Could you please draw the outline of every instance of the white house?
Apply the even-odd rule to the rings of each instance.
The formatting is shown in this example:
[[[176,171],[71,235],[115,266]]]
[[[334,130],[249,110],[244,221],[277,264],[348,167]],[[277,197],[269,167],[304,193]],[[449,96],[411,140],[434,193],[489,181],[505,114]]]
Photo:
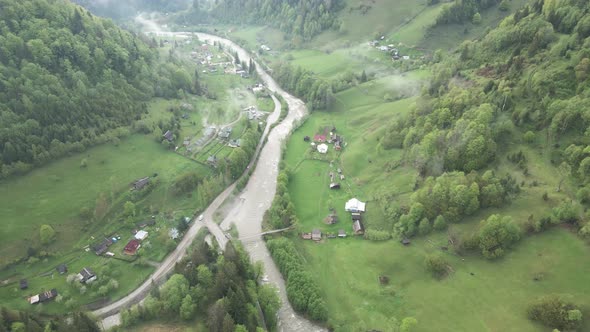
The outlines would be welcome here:
[[[320,144],[317,146],[317,150],[319,153],[326,154],[328,150],[328,145],[324,144]]]
[[[355,198],[353,198],[346,202],[345,206],[345,210],[348,212],[365,212],[366,203],[362,202]]]
[[[148,232],[143,230],[139,230],[135,235],[135,239],[142,241],[146,239],[148,236]]]

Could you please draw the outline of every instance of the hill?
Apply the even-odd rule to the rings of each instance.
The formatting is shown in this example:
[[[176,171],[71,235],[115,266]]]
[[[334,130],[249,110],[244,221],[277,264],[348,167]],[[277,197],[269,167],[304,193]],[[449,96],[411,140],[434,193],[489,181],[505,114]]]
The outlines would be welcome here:
[[[111,21],[95,17],[87,11],[64,0],[18,1],[1,0],[0,5],[0,109],[0,178],[6,178],[13,174],[20,174],[49,161],[73,152],[79,152],[90,146],[108,141],[121,134],[113,129],[127,125],[146,111],[146,103],[154,94],[166,97],[176,96],[178,89],[190,90],[191,78],[182,73],[173,77],[169,72],[178,72],[175,65],[160,67],[157,52],[151,48],[154,41],[145,40],[117,27]]]
[[[590,202],[588,184],[590,164],[587,109],[590,66],[590,6],[583,1],[532,1],[477,40],[466,40],[453,53],[436,52],[430,61],[421,64],[431,72],[430,82],[414,98],[397,101],[414,71],[389,79],[383,70],[377,78],[357,72],[333,97],[327,112],[316,112],[296,131],[287,146],[284,175],[277,200],[293,209],[276,206],[279,218],[270,216],[270,224],[293,221],[301,234],[318,228],[326,235],[319,243],[291,237],[325,297],[329,325],[336,330],[393,330],[400,322],[391,318],[416,317],[416,331],[480,330],[531,331],[557,329],[587,331],[588,287],[578,272],[587,256],[590,227],[586,211]],[[340,229],[351,235],[351,215],[343,211],[344,203],[354,196],[367,203],[367,210],[362,216],[365,234],[351,239],[335,238]],[[343,137],[346,144],[341,152],[330,146],[327,154],[322,155],[305,140],[332,131]],[[322,71],[315,61],[302,61],[294,51],[294,60],[305,68],[317,66],[315,80],[335,87],[333,73]],[[549,300],[567,309],[549,319],[537,313]],[[305,87],[314,85],[314,74],[299,70]],[[300,84],[276,76],[299,95]],[[337,214],[337,224],[327,224],[327,215]],[[342,189],[330,189],[336,171],[336,177]],[[314,54],[329,61],[334,54]],[[408,238],[407,247],[396,242]],[[571,318],[561,315],[572,310]]]

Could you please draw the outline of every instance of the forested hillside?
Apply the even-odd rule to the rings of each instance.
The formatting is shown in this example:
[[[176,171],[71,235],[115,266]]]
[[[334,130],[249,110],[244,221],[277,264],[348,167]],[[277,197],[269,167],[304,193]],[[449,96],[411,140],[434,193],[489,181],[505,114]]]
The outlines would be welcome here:
[[[0,178],[24,172],[35,166],[40,165],[71,152],[79,152],[92,145],[104,142],[121,135],[125,131],[111,132],[116,128],[127,125],[147,109],[145,103],[154,95],[169,97],[176,96],[178,89],[190,90],[191,79],[173,63],[159,66],[157,52],[141,38],[117,27],[111,21],[98,18],[87,11],[64,0],[26,0],[22,1],[0,0]]]
[[[384,148],[404,148],[407,154],[407,161],[419,170],[423,177],[438,176],[445,172],[461,172],[425,181],[425,187],[413,196],[410,210],[387,211],[394,225],[394,232],[401,236],[410,236],[429,229],[437,221],[456,222],[459,216],[471,214],[481,207],[500,206],[510,197],[518,192],[518,186],[510,177],[498,179],[490,170],[481,177],[471,172],[492,168],[511,145],[522,143],[538,147],[556,169],[554,177],[560,179],[559,192],[563,180],[571,176],[580,184],[576,196],[582,205],[590,202],[590,192],[586,187],[590,174],[589,126],[590,84],[590,6],[585,0],[537,0],[506,19],[480,41],[462,43],[457,52],[435,65],[432,83],[413,113],[406,119],[391,124],[381,143]],[[530,223],[530,230],[538,231],[546,228],[549,223],[570,223],[581,229],[580,234],[586,237],[589,232],[576,204],[563,203],[549,215]],[[524,177],[530,173],[526,155],[520,152],[507,155],[508,160],[520,169]]]
[[[186,9],[192,4],[192,0],[125,0],[127,1],[109,0],[96,1],[94,0],[74,0],[72,1],[88,9],[95,14],[100,16],[109,17],[117,20],[129,18],[134,16],[141,12],[157,11],[162,12],[174,12]]]
[[[280,1],[270,0],[221,0],[212,10],[210,15],[215,19],[221,22],[233,23],[266,24],[278,28],[288,35],[308,40],[325,30],[332,28],[339,28],[340,24],[336,16],[337,11],[344,7],[344,0],[284,0]],[[195,5],[198,6],[199,1],[195,1]]]

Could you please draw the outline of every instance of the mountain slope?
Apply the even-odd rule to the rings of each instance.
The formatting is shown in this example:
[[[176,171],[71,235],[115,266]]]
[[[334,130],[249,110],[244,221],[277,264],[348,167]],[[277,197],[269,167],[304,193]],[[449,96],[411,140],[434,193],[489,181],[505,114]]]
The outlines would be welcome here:
[[[108,132],[113,129],[128,124],[146,110],[145,102],[154,94],[156,84],[161,95],[176,93],[178,87],[172,82],[164,80],[165,73],[156,77],[157,52],[137,36],[120,29],[110,21],[95,17],[87,11],[64,0],[26,0],[22,1],[0,0],[0,178],[25,172],[33,166],[40,165],[71,152],[79,152],[92,145],[107,141],[121,133]]]

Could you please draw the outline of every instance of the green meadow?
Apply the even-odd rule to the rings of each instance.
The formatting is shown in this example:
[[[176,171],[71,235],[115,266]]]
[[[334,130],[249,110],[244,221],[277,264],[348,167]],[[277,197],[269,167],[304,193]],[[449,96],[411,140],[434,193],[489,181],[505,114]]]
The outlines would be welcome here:
[[[395,94],[401,87],[418,86],[428,75],[424,72],[412,72],[403,77],[403,85],[398,81],[400,77],[384,77],[336,94],[334,106],[327,111],[314,112],[292,135],[286,147],[285,161],[291,175],[288,189],[298,217],[298,232],[307,232],[317,227],[325,233],[335,233],[341,228],[349,234],[346,239],[325,239],[319,244],[297,238],[293,239],[308,263],[309,268],[324,292],[329,312],[328,324],[339,331],[391,330],[392,318],[415,317],[419,323],[415,331],[431,331],[434,325],[438,331],[550,331],[530,321],[525,314],[528,304],[539,296],[555,293],[570,294],[576,303],[580,303],[588,316],[590,288],[584,276],[589,273],[588,246],[566,228],[556,228],[538,235],[526,236],[505,258],[491,262],[478,255],[458,256],[440,249],[448,244],[446,231],[412,239],[412,244],[406,247],[395,240],[373,242],[352,235],[350,215],[344,211],[344,203],[353,196],[368,203],[363,221],[366,228],[389,230],[375,196],[382,192],[393,193],[391,204],[407,204],[418,176],[411,166],[403,164],[403,150],[382,150],[378,143],[388,122],[409,112],[416,99],[409,98],[387,103],[382,96],[386,93]],[[559,179],[553,176],[556,171],[542,154],[546,144],[541,139],[533,145],[515,144],[501,153],[493,167],[498,174],[511,174],[522,186],[522,191],[512,202],[500,208],[482,210],[449,228],[456,234],[472,234],[478,230],[480,222],[495,212],[511,216],[521,225],[531,216],[541,217],[567,195],[554,192]],[[341,152],[335,152],[330,144],[327,155],[321,155],[303,138],[333,127],[347,144]],[[452,272],[442,280],[435,279],[425,270],[425,255],[440,252],[452,267]],[[506,159],[505,154],[521,151],[525,153],[530,166],[528,176]],[[329,190],[330,172],[336,173],[339,167],[345,177],[339,190]],[[327,225],[324,221],[333,207],[340,220],[336,225]],[[379,276],[387,276],[390,280],[389,285],[380,285]],[[548,202],[541,198],[544,192],[549,192]]]

